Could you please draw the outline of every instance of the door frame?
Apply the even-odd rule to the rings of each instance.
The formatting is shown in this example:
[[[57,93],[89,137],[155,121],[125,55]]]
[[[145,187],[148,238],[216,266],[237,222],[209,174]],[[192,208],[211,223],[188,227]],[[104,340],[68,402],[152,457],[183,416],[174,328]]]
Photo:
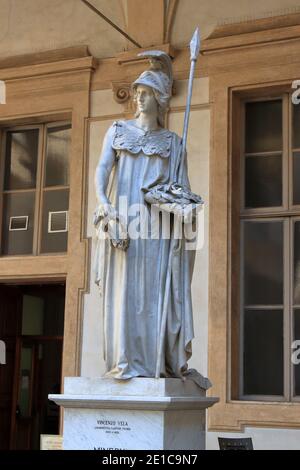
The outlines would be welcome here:
[[[61,359],[60,382],[61,390],[63,386],[64,373],[63,368],[64,345],[65,335],[55,335],[51,336],[47,335],[22,335],[22,306],[17,316],[20,317],[16,328],[15,345],[13,388],[12,389],[11,414],[10,412],[9,449],[12,450],[15,448],[16,440],[17,422],[16,424],[17,417],[16,415],[20,389],[20,373],[21,353],[23,344],[27,341],[32,343],[36,346],[39,342],[58,341],[61,343]],[[22,293],[22,287],[31,285],[34,290],[34,287],[53,286],[63,283],[65,288],[64,322],[64,328],[65,326],[66,282],[61,280],[54,282],[51,279],[51,282],[16,282],[4,283],[0,281],[0,286],[4,286],[8,289],[11,287],[20,288],[19,292]],[[62,422],[62,414],[60,409],[59,426],[59,432],[61,432]],[[35,378],[35,372],[33,364],[33,374]],[[31,390],[31,398],[33,394],[33,390]],[[35,353],[32,359],[34,361]]]

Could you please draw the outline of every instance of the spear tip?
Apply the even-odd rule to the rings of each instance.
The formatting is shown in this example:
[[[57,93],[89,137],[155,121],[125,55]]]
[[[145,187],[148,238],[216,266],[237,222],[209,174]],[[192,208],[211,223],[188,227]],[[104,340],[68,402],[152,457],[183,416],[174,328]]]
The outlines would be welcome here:
[[[191,59],[192,60],[197,60],[200,50],[200,36],[199,27],[197,27],[194,33],[190,43]]]

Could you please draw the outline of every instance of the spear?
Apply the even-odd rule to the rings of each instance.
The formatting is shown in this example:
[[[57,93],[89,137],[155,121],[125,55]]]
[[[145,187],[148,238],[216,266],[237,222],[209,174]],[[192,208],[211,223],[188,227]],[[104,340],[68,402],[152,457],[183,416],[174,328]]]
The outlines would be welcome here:
[[[176,240],[175,238],[171,238],[171,245],[169,254],[167,274],[165,282],[164,295],[162,302],[162,311],[158,341],[156,368],[155,378],[159,378],[161,373],[161,367],[163,358],[167,323],[167,319],[171,288],[172,264]],[[200,51],[200,43],[199,28],[197,28],[194,33],[190,43],[191,60],[191,64],[188,88],[187,104],[185,113],[183,133],[182,141],[181,160],[179,174],[179,181],[181,181],[184,163],[188,129],[193,83],[196,62]]]
[[[186,153],[186,149],[188,130],[189,121],[191,104],[193,85],[195,70],[196,63],[199,55],[200,49],[200,41],[199,28],[197,28],[194,33],[190,43],[190,57],[191,63],[189,79],[188,88],[187,101],[185,113],[184,122],[182,142],[181,165],[179,178],[181,179],[184,166],[184,161]]]

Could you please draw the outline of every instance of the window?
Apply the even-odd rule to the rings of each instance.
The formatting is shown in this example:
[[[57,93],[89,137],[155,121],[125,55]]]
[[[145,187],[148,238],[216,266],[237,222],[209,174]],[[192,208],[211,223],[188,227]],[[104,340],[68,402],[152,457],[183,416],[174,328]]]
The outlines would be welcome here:
[[[240,323],[239,398],[252,400],[295,401],[300,399],[300,365],[294,365],[291,359],[293,351],[292,346],[293,341],[300,338],[300,106],[292,104],[291,95],[287,93],[280,96],[247,101],[243,103],[244,127],[241,155],[241,200],[239,213],[240,253],[240,292],[239,296],[240,310]]]
[[[71,135],[71,125],[64,123],[50,124],[9,129],[4,132],[2,162],[2,172],[3,176],[1,196],[2,210],[1,248],[1,255],[25,255],[66,252],[68,237],[69,181],[69,163]]]

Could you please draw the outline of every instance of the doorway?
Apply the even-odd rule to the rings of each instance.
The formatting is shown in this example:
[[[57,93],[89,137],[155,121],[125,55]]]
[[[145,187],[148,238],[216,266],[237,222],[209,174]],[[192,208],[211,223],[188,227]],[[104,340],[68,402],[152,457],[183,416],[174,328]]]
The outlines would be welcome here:
[[[48,393],[60,393],[63,343],[65,292],[65,285],[61,284],[45,285],[0,285],[0,339],[6,343],[6,365],[0,365],[0,449],[38,450],[40,445],[40,434],[59,434],[59,407],[48,400]]]

